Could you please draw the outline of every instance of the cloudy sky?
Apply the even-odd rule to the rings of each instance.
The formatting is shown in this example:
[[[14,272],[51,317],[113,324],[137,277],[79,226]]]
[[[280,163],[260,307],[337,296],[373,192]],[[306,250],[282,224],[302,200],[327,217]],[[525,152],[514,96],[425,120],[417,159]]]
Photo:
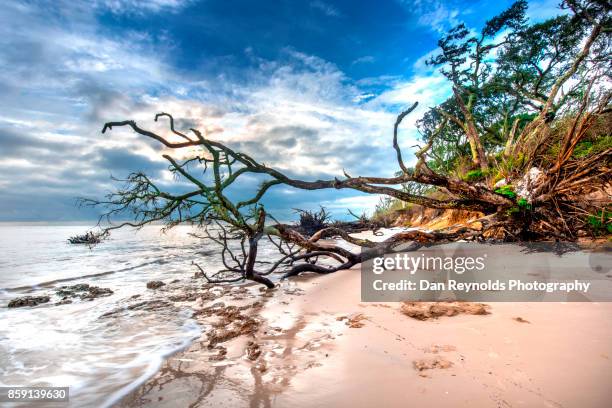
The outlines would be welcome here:
[[[0,221],[67,221],[95,219],[97,210],[75,208],[75,196],[101,197],[114,187],[109,176],[122,177],[133,171],[146,171],[167,188],[181,188],[173,184],[159,146],[120,128],[104,135],[100,133],[104,121],[134,119],[142,126],[163,132],[163,127],[153,122],[154,113],[166,111],[181,119],[178,125],[205,128],[214,139],[222,140],[285,172],[307,179],[340,175],[343,168],[352,175],[392,175],[396,170],[389,138],[396,113],[418,100],[421,106],[403,124],[402,142],[407,154],[419,139],[413,124],[426,108],[446,99],[450,90],[439,74],[424,65],[442,32],[461,21],[474,29],[510,5],[511,1],[384,0],[373,2],[306,0],[246,1],[224,0],[100,0],[4,1],[0,13]],[[350,208],[356,211],[372,208],[379,198],[346,191],[298,192],[278,185],[269,192],[264,204],[278,217],[286,219],[295,207],[316,208],[320,202],[340,215]],[[530,18],[541,19],[558,13],[555,0],[542,0],[530,3]],[[240,191],[255,187],[257,180],[245,180]]]

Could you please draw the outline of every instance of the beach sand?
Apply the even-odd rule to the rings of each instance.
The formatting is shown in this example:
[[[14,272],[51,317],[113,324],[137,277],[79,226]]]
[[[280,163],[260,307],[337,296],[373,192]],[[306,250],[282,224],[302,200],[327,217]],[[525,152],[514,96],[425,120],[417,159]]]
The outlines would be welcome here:
[[[215,336],[220,342],[213,348],[208,347],[210,338],[205,335],[186,350],[169,358],[156,375],[129,395],[119,405],[123,407],[402,407],[609,407],[612,399],[612,303],[490,303],[488,315],[459,315],[422,321],[402,314],[400,303],[360,303],[360,275],[358,267],[325,276],[312,275],[281,282],[280,287],[271,292],[261,292],[257,286],[240,289],[224,289],[224,296],[208,303],[195,302],[201,311],[202,324],[216,322]],[[226,310],[229,303],[244,307],[238,311],[233,307],[220,318],[206,306],[220,301],[225,303],[214,307]],[[237,327],[242,334],[223,342],[229,327]]]

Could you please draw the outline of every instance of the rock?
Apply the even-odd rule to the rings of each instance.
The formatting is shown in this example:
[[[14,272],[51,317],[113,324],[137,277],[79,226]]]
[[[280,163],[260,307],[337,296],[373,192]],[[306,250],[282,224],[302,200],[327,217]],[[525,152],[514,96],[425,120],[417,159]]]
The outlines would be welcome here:
[[[65,296],[75,297],[79,295],[76,292],[83,292],[89,290],[90,285],[88,284],[75,284],[77,285],[67,286],[63,286],[59,288],[56,292],[57,296],[67,297]]]
[[[225,359],[227,354],[227,350],[225,347],[221,346],[216,346],[215,349],[217,349],[217,354],[213,355],[209,357],[209,361],[220,361]]]
[[[100,297],[109,296],[114,293],[111,289],[107,288],[102,288],[84,283],[70,286],[63,286],[59,288],[56,292],[57,295],[62,297],[64,301],[69,298],[74,298],[79,297],[83,300],[91,300]]]
[[[252,341],[249,341],[246,350],[247,358],[252,361],[257,360],[257,359],[261,354],[261,350],[260,346],[256,343]]]
[[[518,197],[526,199],[529,203],[533,199],[532,194],[535,189],[544,181],[545,177],[544,173],[536,167],[532,167],[523,177],[517,184],[516,189],[516,193]]]
[[[503,186],[508,184],[508,181],[504,178],[495,183],[493,187],[495,188],[499,188]]]
[[[67,304],[71,304],[72,302],[72,300],[68,299],[62,299],[62,300],[54,304],[57,306]]]
[[[208,348],[214,348],[218,343],[222,343],[237,337],[241,334],[239,329],[233,327],[228,329],[220,328],[211,330],[207,333],[208,337],[209,345],[208,343]]]
[[[100,316],[100,318],[115,317],[127,312],[128,311],[138,311],[151,312],[160,310],[169,309],[176,310],[173,305],[169,302],[162,300],[150,300],[148,301],[143,301],[132,304],[126,307],[122,307],[105,313]]]
[[[92,286],[88,288],[88,292],[81,295],[80,298],[84,300],[85,299],[94,299],[99,297],[103,297],[112,295],[114,293],[111,289],[107,288],[102,288],[94,286]]]
[[[25,296],[13,299],[9,302],[8,307],[11,308],[30,306],[35,306],[42,303],[46,303],[50,301],[50,296]]]
[[[193,301],[197,300],[200,296],[200,294],[195,292],[188,292],[186,293],[182,293],[168,296],[168,300],[175,302],[180,302]]]
[[[129,310],[138,310],[153,311],[160,310],[165,308],[172,307],[172,304],[166,301],[162,300],[151,300],[149,301],[144,301],[131,305],[126,308]]]
[[[165,283],[161,281],[149,281],[148,283],[147,281],[146,287],[149,289],[157,289],[165,285]]]
[[[203,316],[218,316],[220,319],[212,324],[214,328],[207,333],[209,343],[208,348],[214,348],[218,343],[222,343],[242,335],[252,335],[260,328],[260,322],[253,317],[241,313],[241,312],[252,307],[249,305],[239,307],[235,306],[226,306],[222,303],[218,303],[209,307],[199,310],[197,314]]]

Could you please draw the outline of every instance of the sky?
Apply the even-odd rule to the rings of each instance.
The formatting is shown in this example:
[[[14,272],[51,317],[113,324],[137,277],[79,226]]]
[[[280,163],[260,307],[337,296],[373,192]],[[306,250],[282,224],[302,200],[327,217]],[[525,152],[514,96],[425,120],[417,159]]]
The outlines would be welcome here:
[[[142,126],[165,134],[168,125],[152,121],[157,112],[171,112],[180,128],[196,127],[209,133],[209,137],[224,142],[292,176],[310,180],[342,176],[343,169],[352,175],[392,175],[397,169],[391,144],[392,130],[396,115],[417,100],[421,105],[403,122],[399,137],[408,162],[415,162],[412,152],[420,137],[414,123],[426,110],[449,97],[450,88],[439,72],[424,63],[435,51],[438,38],[447,30],[460,22],[475,30],[512,3],[508,1],[381,0],[376,2],[315,0],[240,1],[226,0],[94,0],[3,1],[0,16],[0,221],[94,221],[102,210],[76,207],[76,197],[101,198],[117,186],[110,177],[123,178],[133,171],[146,171],[163,187],[175,192],[188,187],[171,176],[159,145],[120,127],[101,135],[101,130],[106,121],[134,119]],[[264,200],[267,210],[280,219],[292,218],[294,208],[314,209],[323,204],[341,219],[349,210],[371,212],[379,198],[343,190],[302,192],[281,185],[270,189]],[[560,13],[555,0],[530,1],[528,16],[535,21]],[[237,199],[253,193],[260,179],[246,178],[232,194]]]

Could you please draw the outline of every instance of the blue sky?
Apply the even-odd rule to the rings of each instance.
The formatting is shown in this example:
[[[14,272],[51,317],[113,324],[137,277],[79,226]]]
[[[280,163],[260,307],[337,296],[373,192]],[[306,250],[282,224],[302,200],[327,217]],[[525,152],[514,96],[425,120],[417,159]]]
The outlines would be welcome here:
[[[401,136],[406,155],[419,139],[413,124],[426,109],[446,99],[449,89],[441,75],[423,64],[435,49],[438,37],[448,28],[462,22],[475,29],[510,5],[511,1],[422,1],[392,0],[375,2],[335,1],[100,0],[83,2],[72,0],[26,2],[7,0],[0,11],[0,221],[65,221],[95,219],[97,210],[75,208],[76,196],[100,197],[113,188],[110,176],[122,177],[134,170],[145,170],[167,188],[180,189],[167,172],[160,147],[123,129],[100,135],[104,121],[134,119],[144,126],[163,132],[165,128],[152,120],[157,111],[172,112],[182,126],[195,126],[277,168],[302,178],[333,177],[345,169],[352,175],[389,175],[396,171],[389,138],[396,113],[417,100],[422,105],[406,120]],[[316,208],[320,202],[340,216],[348,207],[356,211],[372,209],[378,198],[347,191],[299,192],[280,186],[271,190],[264,203],[278,217],[287,219],[295,208]],[[536,21],[557,14],[556,1],[544,0],[530,2],[529,17]],[[258,180],[245,180],[236,193],[236,198],[254,188]]]

